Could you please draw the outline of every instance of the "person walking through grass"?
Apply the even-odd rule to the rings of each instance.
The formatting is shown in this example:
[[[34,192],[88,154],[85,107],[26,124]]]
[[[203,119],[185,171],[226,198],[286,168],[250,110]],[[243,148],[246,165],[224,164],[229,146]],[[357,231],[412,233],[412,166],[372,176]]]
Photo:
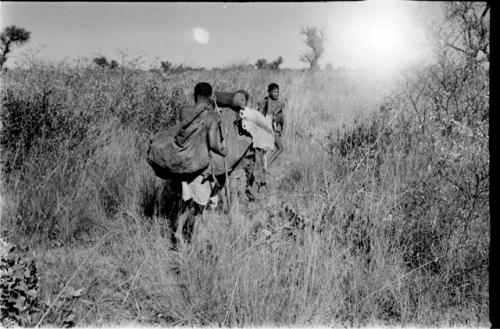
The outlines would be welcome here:
[[[206,82],[199,82],[194,89],[194,93],[195,105],[186,105],[181,108],[180,113],[180,119],[182,127],[180,132],[176,137],[176,142],[181,145],[192,133],[191,129],[196,129],[197,126],[192,127],[195,119],[204,111],[208,110],[207,116],[204,119],[207,130],[207,143],[210,151],[225,157],[228,151],[226,147],[217,142],[217,135],[219,131],[219,126],[220,124],[218,114],[213,109],[211,104],[212,86]]]
[[[284,126],[284,119],[283,110],[286,104],[279,100],[279,96],[280,92],[279,85],[275,83],[271,83],[268,87],[268,94],[262,101],[258,103],[258,110],[265,116],[271,116],[272,119],[273,131],[275,135],[275,150],[269,157],[267,163],[264,158],[262,152],[259,152],[260,161],[264,162],[263,165],[265,171],[267,171],[267,167],[270,166],[283,151],[283,145],[280,138],[283,136]]]

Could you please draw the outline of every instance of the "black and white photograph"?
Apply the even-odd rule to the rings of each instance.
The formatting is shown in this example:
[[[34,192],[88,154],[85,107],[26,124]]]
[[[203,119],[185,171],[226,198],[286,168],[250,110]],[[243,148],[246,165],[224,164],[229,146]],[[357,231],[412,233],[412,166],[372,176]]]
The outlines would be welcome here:
[[[490,281],[490,143],[490,2],[369,0],[319,2],[0,2],[0,322],[3,327],[69,328],[76,327],[267,327],[494,328]]]

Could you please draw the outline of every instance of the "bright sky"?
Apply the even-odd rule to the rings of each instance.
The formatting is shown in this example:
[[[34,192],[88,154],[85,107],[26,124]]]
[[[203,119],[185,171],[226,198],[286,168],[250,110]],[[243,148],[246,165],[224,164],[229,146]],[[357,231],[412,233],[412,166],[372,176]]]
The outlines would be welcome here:
[[[210,68],[216,66],[222,66],[246,59],[251,64],[261,57],[271,61],[280,55],[285,59],[282,67],[298,68],[307,66],[299,61],[299,56],[306,48],[299,33],[301,25],[326,26],[329,39],[324,56],[320,61],[321,66],[330,62],[335,66],[362,69],[393,69],[426,58],[426,42],[423,24],[439,18],[442,3],[413,1],[370,0],[359,2],[273,3],[121,3],[117,2],[99,3],[72,3],[0,2],[1,28],[14,24],[31,31],[31,39],[28,44],[18,48],[14,47],[6,66],[11,66],[23,52],[38,51],[37,57],[58,61],[64,58],[104,55],[111,59],[119,59],[118,51],[124,50],[133,55],[143,55],[145,69],[157,65],[162,60]]]

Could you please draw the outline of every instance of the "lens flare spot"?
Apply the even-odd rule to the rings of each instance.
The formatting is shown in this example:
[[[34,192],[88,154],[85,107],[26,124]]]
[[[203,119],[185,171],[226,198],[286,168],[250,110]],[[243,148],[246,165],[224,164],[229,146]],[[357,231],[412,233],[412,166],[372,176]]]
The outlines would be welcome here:
[[[207,30],[203,28],[195,28],[193,31],[194,38],[198,43],[202,44],[206,44],[209,42],[210,38],[210,36]]]

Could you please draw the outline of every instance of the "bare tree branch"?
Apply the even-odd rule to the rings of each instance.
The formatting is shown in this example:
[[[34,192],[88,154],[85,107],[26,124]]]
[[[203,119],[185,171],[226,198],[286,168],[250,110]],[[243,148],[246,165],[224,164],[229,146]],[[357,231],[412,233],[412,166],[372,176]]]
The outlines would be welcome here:
[[[317,69],[319,59],[325,51],[326,36],[324,32],[324,28],[311,27],[307,26],[301,28],[300,34],[304,35],[303,41],[310,49],[309,51],[304,53],[299,57],[300,61],[304,62],[309,64],[311,69]]]

